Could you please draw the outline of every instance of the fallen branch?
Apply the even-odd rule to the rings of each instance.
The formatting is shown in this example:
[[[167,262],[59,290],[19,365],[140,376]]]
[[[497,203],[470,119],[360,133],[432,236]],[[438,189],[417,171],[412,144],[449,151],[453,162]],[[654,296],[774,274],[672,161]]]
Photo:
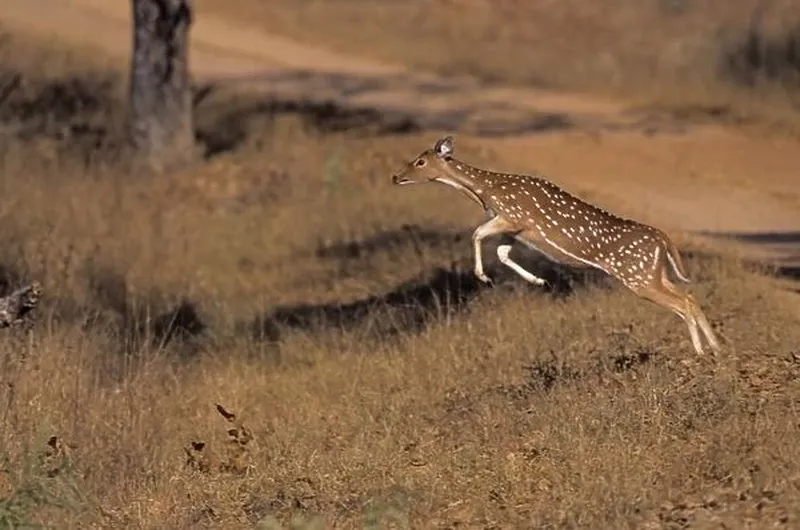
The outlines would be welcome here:
[[[27,286],[19,289],[4,297],[0,298],[0,328],[5,328],[20,324],[23,322],[24,317],[38,305],[42,292],[41,284],[36,280]]]

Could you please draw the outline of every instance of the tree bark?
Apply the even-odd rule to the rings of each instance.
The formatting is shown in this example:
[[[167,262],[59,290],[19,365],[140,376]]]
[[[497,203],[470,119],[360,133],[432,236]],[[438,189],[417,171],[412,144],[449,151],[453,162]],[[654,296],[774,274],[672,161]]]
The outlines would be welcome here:
[[[193,157],[195,152],[191,94],[188,64],[189,31],[192,21],[191,0],[132,0],[134,29],[133,48],[130,77],[130,136],[132,144],[143,162],[163,168],[186,163]]]

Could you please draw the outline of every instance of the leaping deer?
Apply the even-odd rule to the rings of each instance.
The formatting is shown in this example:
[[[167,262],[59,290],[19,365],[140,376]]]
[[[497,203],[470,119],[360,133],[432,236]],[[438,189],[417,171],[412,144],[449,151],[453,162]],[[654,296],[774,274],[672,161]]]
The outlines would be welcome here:
[[[392,184],[404,185],[434,181],[448,185],[461,191],[483,208],[489,219],[475,230],[472,237],[475,258],[474,273],[483,283],[491,281],[484,271],[480,246],[483,239],[492,235],[507,234],[553,261],[574,267],[598,269],[615,278],[636,294],[678,314],[687,324],[692,344],[697,354],[704,354],[698,328],[702,330],[713,352],[719,352],[720,347],[709,322],[693,296],[678,289],[668,277],[668,266],[683,283],[690,282],[676,246],[665,233],[651,226],[629,219],[622,218],[571,194],[541,176],[495,172],[471,166],[455,158],[453,137],[447,136],[437,141],[433,149],[427,149],[407,164],[404,169],[392,177]],[[546,282],[525,269],[509,257],[511,245],[498,245],[497,252],[499,260],[527,281],[537,286]]]

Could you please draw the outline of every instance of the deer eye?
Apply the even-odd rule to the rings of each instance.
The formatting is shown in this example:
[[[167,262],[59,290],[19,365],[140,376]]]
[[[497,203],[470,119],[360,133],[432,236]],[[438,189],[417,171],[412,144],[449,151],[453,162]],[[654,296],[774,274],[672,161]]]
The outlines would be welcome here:
[[[426,163],[427,162],[423,159],[420,159],[414,164],[418,167],[423,167]]]

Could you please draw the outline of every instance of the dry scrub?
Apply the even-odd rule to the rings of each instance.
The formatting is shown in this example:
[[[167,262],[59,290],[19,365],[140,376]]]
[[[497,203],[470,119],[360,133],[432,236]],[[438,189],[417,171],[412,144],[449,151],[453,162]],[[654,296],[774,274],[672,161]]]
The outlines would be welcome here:
[[[200,138],[217,138],[215,156],[183,173],[156,177],[129,175],[116,128],[102,124],[121,124],[120,74],[90,67],[76,75],[53,50],[33,63],[29,47],[13,41],[0,48],[4,68],[22,72],[24,81],[0,109],[4,121],[15,118],[20,132],[0,136],[0,282],[4,293],[32,277],[42,280],[45,294],[33,330],[3,330],[0,340],[0,528],[32,520],[56,528],[289,528],[384,528],[695,528],[797,525],[800,517],[800,426],[797,418],[800,329],[795,295],[775,290],[771,280],[732,261],[696,253],[687,257],[696,295],[728,346],[717,361],[693,356],[682,322],[604,281],[552,272],[554,289],[535,289],[492,264],[498,287],[481,287],[472,276],[468,232],[482,217],[468,201],[436,186],[397,191],[387,181],[392,170],[437,134],[370,135],[368,126],[330,133],[301,109],[236,114],[250,103],[242,96],[212,92],[198,106]],[[494,160],[465,136],[459,147],[477,162]],[[95,103],[77,105],[84,93]]]

